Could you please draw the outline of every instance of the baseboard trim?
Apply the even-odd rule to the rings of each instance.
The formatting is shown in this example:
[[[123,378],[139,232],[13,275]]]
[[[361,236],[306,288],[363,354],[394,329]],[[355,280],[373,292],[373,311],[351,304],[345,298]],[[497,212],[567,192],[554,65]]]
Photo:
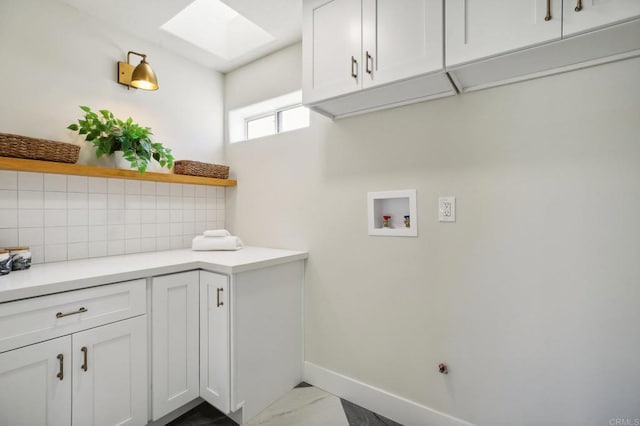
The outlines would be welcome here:
[[[474,426],[473,424],[438,411],[375,387],[319,366],[309,362],[304,362],[304,380],[309,383],[330,393],[368,409],[406,426]]]

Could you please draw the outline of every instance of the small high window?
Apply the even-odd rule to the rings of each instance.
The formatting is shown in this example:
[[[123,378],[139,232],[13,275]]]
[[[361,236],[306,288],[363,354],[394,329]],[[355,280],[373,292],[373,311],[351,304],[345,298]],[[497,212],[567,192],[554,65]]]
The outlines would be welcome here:
[[[309,109],[301,105],[301,91],[292,93],[234,110],[229,112],[229,137],[231,143],[258,138],[307,127],[309,126]]]

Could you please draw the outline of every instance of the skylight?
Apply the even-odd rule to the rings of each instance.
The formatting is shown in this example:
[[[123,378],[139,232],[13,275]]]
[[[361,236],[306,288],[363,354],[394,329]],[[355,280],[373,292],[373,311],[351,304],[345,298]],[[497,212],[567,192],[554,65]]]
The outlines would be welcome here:
[[[161,29],[226,60],[232,60],[273,40],[273,36],[219,0],[196,0],[163,25]]]

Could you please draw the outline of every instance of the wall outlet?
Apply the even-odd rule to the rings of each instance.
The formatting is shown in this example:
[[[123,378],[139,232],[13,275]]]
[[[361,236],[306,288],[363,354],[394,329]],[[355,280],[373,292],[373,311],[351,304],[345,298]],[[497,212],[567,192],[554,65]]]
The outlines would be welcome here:
[[[456,218],[455,197],[448,196],[450,197],[439,197],[439,222],[455,222]]]

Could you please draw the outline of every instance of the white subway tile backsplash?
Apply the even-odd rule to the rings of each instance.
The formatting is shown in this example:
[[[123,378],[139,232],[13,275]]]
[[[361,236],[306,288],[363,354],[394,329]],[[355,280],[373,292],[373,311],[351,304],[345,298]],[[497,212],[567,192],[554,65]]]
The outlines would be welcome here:
[[[68,208],[73,209],[88,209],[88,195],[86,192],[82,193],[76,193],[68,192],[67,202]]]
[[[154,238],[141,238],[140,243],[141,250],[142,252],[146,252],[155,251],[156,249],[156,239]]]
[[[108,241],[107,246],[107,255],[111,256],[114,255],[118,255],[125,254],[125,241],[123,240],[115,240],[111,241]]]
[[[171,210],[170,213],[170,222],[173,223],[182,223],[183,221],[183,211],[181,210]]]
[[[109,210],[118,209],[124,209],[125,207],[125,196],[122,194],[108,194],[108,208]]]
[[[18,245],[25,246],[44,245],[44,228],[18,228]]]
[[[115,240],[121,240],[125,239],[125,225],[108,225],[107,228],[107,239],[108,241]]]
[[[0,171],[0,247],[5,246],[25,245],[31,248],[33,264],[67,260],[189,247],[194,236],[200,234],[206,229],[224,228],[224,199],[225,189],[198,185],[176,184],[105,178],[8,171]]]
[[[88,193],[88,205],[89,209],[107,209],[108,205],[108,198],[107,194],[101,193]]]
[[[125,194],[132,195],[139,195],[141,190],[141,188],[140,181],[134,180],[125,180]]]
[[[68,260],[84,259],[89,257],[89,244],[86,242],[79,243],[72,243],[68,244]]]
[[[183,236],[172,236],[170,239],[170,249],[179,249],[183,248]]]
[[[32,246],[34,245],[30,246],[30,251],[32,255],[32,264],[39,264],[44,263],[44,246],[41,245],[37,246]]]
[[[183,193],[183,188],[182,184],[170,184],[170,193],[171,197],[182,197]]]
[[[18,192],[15,190],[0,190],[0,208],[13,209],[17,209],[18,205]]]
[[[125,240],[125,253],[128,254],[133,253],[137,253],[141,252],[141,242],[139,238],[137,239],[131,239]]]
[[[141,225],[139,224],[126,224],[125,227],[125,239],[138,239],[138,241],[141,237]]]
[[[69,226],[85,226],[89,224],[89,210],[85,209],[67,209],[68,216],[67,214],[68,219],[67,221]]]
[[[157,196],[156,199],[156,208],[159,209],[170,209],[171,205],[171,201],[170,197],[166,196]]]
[[[125,212],[125,224],[140,224],[141,222],[141,211],[139,210],[132,210],[126,209]]]
[[[40,227],[40,228],[44,226],[44,209],[18,209],[18,228],[29,228]]]
[[[67,244],[67,233],[68,227],[52,227],[50,228],[45,228],[44,233],[45,255],[46,259],[46,246],[50,245]]]
[[[141,213],[141,223],[146,224],[154,224],[157,222],[156,215],[156,211],[154,210],[142,210]]]
[[[156,182],[151,182],[143,181],[141,182],[140,183],[140,194],[143,195],[156,195]],[[155,243],[154,241],[154,245],[155,247]]]
[[[88,226],[88,238],[90,242],[103,241],[107,240],[107,225],[97,225],[95,226]]]
[[[125,180],[108,178],[107,181],[107,192],[110,194],[124,194],[124,181]]]
[[[146,210],[151,209],[155,209],[156,207],[156,199],[155,195],[141,195],[140,198],[140,208]]]
[[[17,172],[13,171],[8,171],[0,170],[0,190],[18,190],[18,177]]]
[[[20,190],[18,192],[18,209],[40,209],[44,208],[44,191]]]
[[[53,209],[44,211],[44,227],[56,227],[67,226],[67,209]]]
[[[108,210],[107,224],[112,225],[124,224],[125,222],[125,212],[124,208],[119,210]]]
[[[88,193],[98,193],[107,194],[107,179],[105,178],[93,177],[89,177],[88,182]]]
[[[107,223],[107,216],[108,218],[107,210],[89,210],[89,224],[90,226],[99,225],[106,225]]]
[[[186,184],[184,185],[183,186],[183,197],[194,197],[195,195],[195,186],[197,185]]]
[[[81,192],[85,193],[88,192],[88,177],[84,176],[68,176],[68,183],[67,181],[68,188],[68,192]]]
[[[128,209],[140,209],[141,207],[141,203],[140,196],[138,195],[126,195],[125,198],[125,208]]]
[[[8,228],[4,229],[0,229],[0,247],[5,247],[16,246],[19,244],[18,235],[18,228]]]
[[[89,226],[69,226],[67,229],[67,243],[74,243],[87,242],[89,241],[88,234]]]
[[[67,261],[67,244],[54,244],[52,245],[44,245],[44,261],[45,263],[61,261]]]
[[[98,241],[94,242],[90,242],[89,245],[89,256],[90,258],[107,256],[107,242],[105,241]]]
[[[44,174],[44,191],[50,191],[67,192],[67,175],[48,174]]]
[[[46,191],[48,192],[44,192],[44,209],[67,209],[67,192],[50,192]]]
[[[169,224],[171,221],[171,211],[169,210],[156,210],[156,223],[161,224]]]
[[[157,237],[156,240],[156,250],[160,251],[161,250],[169,250],[171,247],[171,242],[170,237],[166,236],[161,236],[163,237]]]
[[[170,196],[171,192],[171,188],[169,183],[160,182],[156,182],[156,195],[166,196]]]
[[[44,191],[44,177],[43,173],[18,172],[18,185],[17,190]]]
[[[18,228],[18,209],[8,209],[0,208],[0,228]]]
[[[194,188],[195,196],[196,197],[206,197],[206,188],[208,187],[201,185],[195,185],[195,190]]]

